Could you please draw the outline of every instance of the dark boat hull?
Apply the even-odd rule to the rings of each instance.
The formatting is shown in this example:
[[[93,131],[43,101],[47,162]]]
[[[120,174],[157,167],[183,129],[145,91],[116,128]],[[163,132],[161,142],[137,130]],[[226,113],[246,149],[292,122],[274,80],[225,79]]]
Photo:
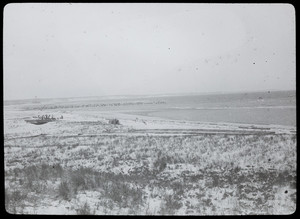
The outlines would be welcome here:
[[[25,120],[26,122],[37,125],[41,125],[49,122],[52,120]]]

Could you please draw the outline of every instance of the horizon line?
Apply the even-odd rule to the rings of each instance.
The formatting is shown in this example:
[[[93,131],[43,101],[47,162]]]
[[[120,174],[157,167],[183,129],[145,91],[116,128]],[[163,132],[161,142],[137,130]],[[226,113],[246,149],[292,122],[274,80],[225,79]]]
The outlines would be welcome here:
[[[54,97],[43,97],[33,98],[11,99],[7,99],[5,100],[3,97],[3,101],[13,101],[30,100],[50,99],[62,99],[81,98],[108,97],[127,96],[133,96],[131,97],[140,96],[154,96],[152,97],[159,96],[174,96],[179,95],[177,96],[188,95],[196,95],[215,94],[222,94],[241,93],[249,93],[266,92],[271,91],[269,92],[289,91],[296,91],[296,89],[286,89],[282,90],[278,89],[266,89],[264,90],[254,90],[234,91],[218,91],[198,92],[191,92],[171,93],[167,93],[147,94],[127,94],[99,95],[82,96]]]

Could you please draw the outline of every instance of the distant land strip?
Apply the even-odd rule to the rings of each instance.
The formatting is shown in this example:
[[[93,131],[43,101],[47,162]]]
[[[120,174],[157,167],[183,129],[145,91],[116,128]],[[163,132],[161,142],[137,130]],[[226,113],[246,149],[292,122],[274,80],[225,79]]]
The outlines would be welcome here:
[[[166,104],[166,102],[165,101],[161,101],[145,102],[137,101],[139,102],[126,102],[108,103],[90,104],[82,104],[78,105],[74,104],[70,105],[62,105],[58,104],[54,105],[50,104],[48,105],[38,106],[24,107],[25,110],[30,110],[47,109],[66,108],[74,108],[93,107],[101,107],[118,106],[137,105],[142,105],[161,104]]]

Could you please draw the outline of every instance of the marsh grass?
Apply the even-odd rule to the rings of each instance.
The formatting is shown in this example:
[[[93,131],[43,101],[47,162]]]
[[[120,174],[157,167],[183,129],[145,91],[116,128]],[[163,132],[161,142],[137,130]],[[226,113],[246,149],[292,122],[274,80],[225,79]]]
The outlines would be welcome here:
[[[70,196],[70,189],[68,183],[66,181],[62,181],[59,186],[58,190],[59,194],[63,199],[67,200]]]
[[[162,202],[161,205],[159,213],[163,215],[171,215],[175,214],[175,212],[183,206],[181,199],[178,195],[179,194],[174,193],[172,194],[165,194]]]
[[[121,207],[132,207],[137,206],[143,204],[143,193],[142,189],[135,187],[133,187],[123,182],[121,182],[115,181],[108,186],[104,193],[104,196],[112,200],[116,203]]]
[[[84,203],[84,204],[76,209],[75,209],[77,214],[80,215],[91,215],[96,213],[94,212],[92,212],[91,208],[87,202]]]
[[[288,135],[256,136],[214,135],[205,134],[197,136],[185,137],[140,136],[136,137],[118,136],[94,137],[87,147],[80,146],[80,141],[75,148],[72,144],[61,147],[38,149],[38,153],[30,149],[24,149],[17,154],[7,153],[12,149],[6,148],[5,160],[6,164],[10,169],[5,170],[5,180],[9,186],[5,192],[5,205],[9,212],[21,212],[21,209],[17,207],[19,203],[30,202],[32,193],[36,194],[42,201],[46,194],[55,199],[72,200],[80,193],[87,191],[97,191],[101,193],[100,205],[104,208],[106,213],[110,214],[117,209],[128,208],[131,214],[150,212],[156,212],[156,214],[176,214],[182,207],[186,207],[188,211],[201,214],[213,214],[217,212],[228,212],[234,214],[254,212],[258,209],[262,212],[271,212],[274,207],[266,203],[272,203],[281,188],[286,187],[288,192],[286,196],[291,205],[295,205],[295,201],[296,175],[295,165],[296,159],[296,139]],[[76,212],[85,214],[94,213],[91,205],[82,202]],[[150,199],[161,199],[161,209],[151,210],[148,203]],[[199,202],[199,207],[185,203],[190,198],[196,198]],[[231,205],[230,211],[222,208],[222,204],[215,203],[232,203],[234,199],[235,206]],[[210,191],[221,190],[220,196],[209,197]],[[130,171],[123,173],[118,167],[129,167]],[[14,166],[20,159],[21,164],[26,163],[23,168]],[[149,194],[145,198],[146,188],[151,188]],[[47,162],[40,157],[48,155]],[[188,193],[192,190],[196,190],[195,194]],[[80,163],[75,169],[76,162]],[[165,192],[171,190],[171,194]],[[92,160],[94,165],[90,165]],[[101,170],[96,168],[101,166]]]
[[[28,195],[20,190],[15,190],[11,192],[9,192],[6,188],[5,190],[5,207],[7,212],[14,214],[21,213],[22,209],[23,207],[24,209],[24,205],[23,203],[27,196]]]

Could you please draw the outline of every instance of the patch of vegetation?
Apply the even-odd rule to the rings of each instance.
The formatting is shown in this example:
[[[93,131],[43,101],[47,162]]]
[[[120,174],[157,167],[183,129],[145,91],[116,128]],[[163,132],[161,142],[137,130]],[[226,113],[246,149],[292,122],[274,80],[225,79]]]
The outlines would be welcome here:
[[[5,207],[7,211],[8,212],[14,214],[20,213],[20,207],[21,209],[23,205],[23,201],[26,199],[27,195],[26,193],[22,192],[19,190],[15,190],[10,193],[6,188],[5,190]]]
[[[79,215],[91,215],[95,213],[93,212],[92,212],[90,207],[88,203],[86,201],[83,205],[76,209],[76,213]]]
[[[120,121],[117,119],[110,119],[109,122],[109,124],[118,125],[120,125]]]
[[[70,196],[70,189],[67,182],[66,181],[62,181],[59,186],[58,191],[59,191],[59,195],[64,199],[67,200]]]
[[[171,215],[175,214],[176,211],[184,205],[181,202],[181,198],[176,194],[166,194],[163,199],[159,213],[163,215]]]
[[[106,197],[112,200],[116,203],[121,207],[132,207],[137,206],[143,204],[143,190],[140,188],[134,186],[130,186],[129,184],[122,182],[117,181],[113,181],[109,183],[104,192],[105,197]]]
[[[22,203],[32,202],[33,195],[40,200],[46,197],[68,201],[74,199],[79,193],[84,195],[86,191],[96,191],[101,194],[97,210],[104,210],[107,214],[115,213],[124,208],[131,209],[130,214],[144,213],[163,214],[176,214],[183,211],[183,203],[190,199],[199,199],[199,207],[189,204],[186,212],[202,214],[214,214],[218,212],[233,214],[255,212],[277,212],[274,206],[287,207],[295,206],[296,172],[296,146],[290,135],[278,135],[262,136],[214,135],[206,134],[195,136],[184,137],[154,136],[102,136],[80,137],[69,140],[66,138],[62,139],[63,147],[39,148],[37,153],[32,149],[26,148],[15,153],[11,153],[11,149],[5,148],[5,165],[10,168],[5,169],[5,178],[7,187],[5,203],[10,212],[21,212]],[[88,203],[83,203],[76,211],[79,214],[87,214],[95,212]],[[160,209],[152,209],[149,205],[153,200],[162,202]],[[17,143],[37,145],[34,141],[27,139]],[[77,146],[72,148],[74,141],[78,141]],[[86,144],[83,148],[81,140]],[[52,138],[52,142],[59,141]],[[229,205],[228,209],[222,207]],[[288,194],[283,193],[288,190]]]

